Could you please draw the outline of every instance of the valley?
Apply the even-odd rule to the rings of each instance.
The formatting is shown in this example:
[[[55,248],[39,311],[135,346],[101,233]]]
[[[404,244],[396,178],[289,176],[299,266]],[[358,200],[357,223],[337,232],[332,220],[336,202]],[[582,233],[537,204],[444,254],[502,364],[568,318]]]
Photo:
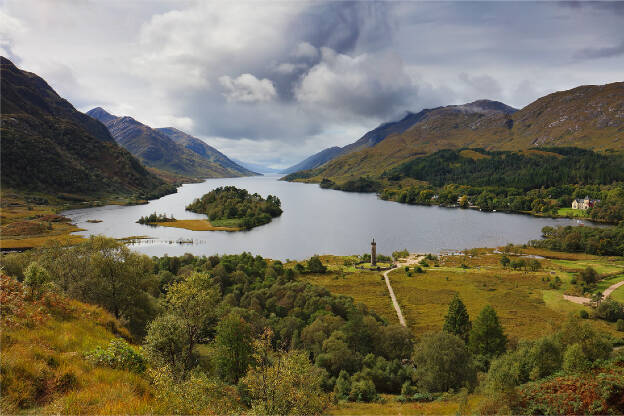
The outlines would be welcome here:
[[[0,350],[0,414],[377,415],[624,414],[624,83],[616,70],[624,61],[618,41],[623,14],[617,4],[386,2],[266,2],[244,3],[91,2],[44,5],[35,1],[0,4],[0,122]]]

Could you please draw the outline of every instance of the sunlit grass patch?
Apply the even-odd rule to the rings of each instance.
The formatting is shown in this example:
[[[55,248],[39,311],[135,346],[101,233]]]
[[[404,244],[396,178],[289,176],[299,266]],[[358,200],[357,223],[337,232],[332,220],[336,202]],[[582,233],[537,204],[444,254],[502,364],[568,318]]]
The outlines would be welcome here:
[[[220,220],[212,222],[201,219],[188,219],[186,220],[179,220],[163,222],[158,222],[153,224],[160,226],[179,228],[195,231],[239,231],[238,225],[241,221],[236,220],[236,225],[228,225],[230,224],[229,220]]]
[[[327,413],[331,415],[442,415],[465,414],[472,414],[476,413],[479,405],[484,397],[479,395],[469,395],[465,399],[459,395],[452,396],[445,400],[437,400],[432,402],[416,403],[400,403],[395,400],[397,396],[389,395],[381,395],[384,400],[384,403],[372,403],[342,402],[335,406],[329,409]]]
[[[623,303],[624,303],[624,286],[621,286],[612,292],[610,298],[618,302]]]
[[[336,273],[330,273],[318,275],[305,275],[301,277],[309,282],[326,288],[336,294],[341,294],[353,297],[356,302],[361,302],[365,304],[372,310],[376,312],[390,323],[398,323],[398,319],[395,311],[393,308],[383,276],[378,272],[358,271],[357,272],[345,274],[344,277]]]

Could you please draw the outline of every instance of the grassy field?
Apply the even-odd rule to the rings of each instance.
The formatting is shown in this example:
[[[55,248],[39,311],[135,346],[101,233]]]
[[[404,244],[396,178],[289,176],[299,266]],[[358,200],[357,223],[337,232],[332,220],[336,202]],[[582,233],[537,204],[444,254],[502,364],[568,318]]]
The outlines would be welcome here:
[[[384,403],[370,403],[342,402],[337,405],[329,409],[327,413],[331,415],[450,415],[473,414],[477,413],[478,406],[484,397],[479,395],[462,396],[460,393],[449,397],[445,400],[437,400],[432,402],[420,403],[400,403],[396,401],[396,397],[389,395],[382,395]]]
[[[505,269],[500,264],[501,255],[490,249],[481,249],[462,256],[439,256],[439,267],[427,267],[425,273],[412,273],[411,278],[402,267],[391,271],[389,276],[396,295],[409,326],[417,337],[425,333],[440,330],[450,301],[455,294],[459,293],[473,320],[485,305],[489,304],[495,308],[507,334],[514,339],[533,339],[549,334],[561,324],[570,313],[578,313],[582,308],[590,312],[592,308],[569,302],[563,298],[563,294],[574,286],[570,282],[578,272],[588,266],[594,267],[599,273],[609,275],[622,271],[622,275],[610,276],[596,286],[596,291],[624,279],[624,261],[619,258],[590,256],[582,254],[551,252],[540,250],[540,255],[551,258],[539,259],[543,269],[536,272]],[[356,301],[364,303],[392,323],[398,322],[380,272],[357,271],[343,265],[345,258],[330,256],[322,256],[323,263],[329,265],[329,272],[322,275],[311,275],[304,277],[309,281],[327,288],[332,292],[352,296]],[[616,330],[614,324],[592,319],[591,324],[598,329],[620,338],[624,335]],[[536,254],[534,249],[522,249],[523,254]],[[621,287],[614,295],[623,297],[624,291]],[[554,286],[556,277],[561,282]]]
[[[558,212],[559,217],[560,216],[566,217],[585,218],[589,218],[586,211],[584,210],[568,208],[560,208]]]
[[[207,220],[199,219],[190,219],[186,220],[180,220],[161,222],[153,223],[156,225],[167,227],[181,228],[193,231],[238,231],[241,229],[237,227],[225,226],[216,222],[214,224]]]
[[[610,297],[615,300],[621,303],[624,303],[624,286],[621,286],[613,292],[612,293]]]
[[[0,247],[4,249],[18,249],[44,246],[49,240],[66,241],[73,243],[81,241],[82,237],[70,234],[82,230],[72,224],[65,218],[56,214],[60,207],[56,205],[40,204],[28,202],[25,198],[9,192],[3,191],[0,219]]]

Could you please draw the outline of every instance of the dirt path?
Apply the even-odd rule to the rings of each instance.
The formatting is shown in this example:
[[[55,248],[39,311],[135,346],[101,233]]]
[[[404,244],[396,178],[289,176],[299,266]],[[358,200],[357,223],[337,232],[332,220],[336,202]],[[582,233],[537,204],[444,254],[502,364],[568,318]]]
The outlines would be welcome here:
[[[589,298],[581,297],[577,296],[563,295],[564,299],[579,304],[585,305],[589,304],[591,300]],[[614,284],[607,288],[603,293],[603,300],[610,296],[611,293],[618,288],[624,285],[624,280]]]
[[[609,287],[603,292],[604,298],[606,298],[611,295],[612,292],[618,288],[624,285],[624,281],[621,281]]]
[[[406,327],[406,322],[390,282],[389,275],[388,277],[389,272],[398,268],[416,264],[425,257],[421,255],[411,255],[403,262],[397,263],[397,268],[391,269],[384,272],[383,274],[391,299],[393,305],[396,311],[399,321],[402,326]]]

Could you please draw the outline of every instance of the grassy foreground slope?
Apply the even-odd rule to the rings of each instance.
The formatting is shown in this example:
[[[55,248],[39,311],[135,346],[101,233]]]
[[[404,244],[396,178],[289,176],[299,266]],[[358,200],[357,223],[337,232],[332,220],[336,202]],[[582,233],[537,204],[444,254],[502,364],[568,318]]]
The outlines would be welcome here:
[[[85,359],[84,354],[99,346],[104,346],[118,336],[130,338],[130,334],[112,315],[101,308],[52,294],[48,294],[36,301],[31,300],[28,289],[15,280],[3,275],[0,279],[0,292],[2,308],[2,363],[0,369],[2,396],[0,403],[2,414],[33,412],[39,414],[143,414],[152,412],[155,407],[149,384],[146,379],[135,373],[125,370],[94,366]]]

